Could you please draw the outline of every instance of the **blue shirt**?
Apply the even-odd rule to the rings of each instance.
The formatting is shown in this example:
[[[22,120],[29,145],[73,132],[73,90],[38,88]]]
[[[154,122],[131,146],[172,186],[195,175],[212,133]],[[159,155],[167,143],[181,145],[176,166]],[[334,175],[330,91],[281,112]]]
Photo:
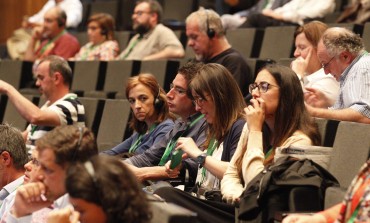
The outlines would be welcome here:
[[[140,145],[139,145],[135,151],[135,154],[139,154],[143,153],[153,145],[161,141],[166,134],[173,128],[174,123],[171,119],[167,119],[161,123],[152,131],[142,137]],[[109,150],[104,151],[103,153],[109,155],[116,155],[124,153],[129,152],[130,147],[134,145],[139,136],[139,135],[136,131],[133,135],[118,145],[113,148]]]

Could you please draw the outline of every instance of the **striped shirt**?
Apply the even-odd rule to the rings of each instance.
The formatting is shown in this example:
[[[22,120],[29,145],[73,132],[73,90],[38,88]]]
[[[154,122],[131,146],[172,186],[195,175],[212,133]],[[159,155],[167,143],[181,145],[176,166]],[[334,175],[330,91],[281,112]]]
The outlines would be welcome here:
[[[70,93],[51,104],[48,100],[41,108],[42,111],[48,109],[54,111],[59,117],[61,125],[77,125],[83,127],[85,126],[85,111],[84,107],[78,100],[76,94]],[[31,124],[27,128],[28,133],[27,140],[27,144],[34,145],[35,140],[40,138],[49,131],[50,131],[56,126],[39,126]]]
[[[338,99],[334,105],[331,109],[339,109],[350,108],[360,113],[365,117],[370,118],[370,55],[366,52],[358,56],[345,70],[342,74],[340,78],[340,91]]]

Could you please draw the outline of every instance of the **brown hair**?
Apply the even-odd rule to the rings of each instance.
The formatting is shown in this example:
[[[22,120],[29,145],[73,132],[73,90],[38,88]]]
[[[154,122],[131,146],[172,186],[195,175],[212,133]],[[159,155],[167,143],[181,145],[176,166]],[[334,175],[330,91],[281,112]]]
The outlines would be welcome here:
[[[297,131],[301,131],[311,139],[313,145],[320,145],[321,141],[321,138],[316,125],[308,113],[305,106],[303,92],[300,82],[294,71],[287,67],[276,64],[270,64],[262,69],[268,71],[273,76],[279,87],[280,91],[279,101],[275,115],[275,123],[273,131],[267,128],[263,130],[263,136],[268,135],[272,133],[274,137],[272,142],[273,154],[276,148],[280,146]],[[242,174],[242,168],[243,156],[247,148],[246,149],[247,142],[244,142],[243,147],[243,151],[236,161],[236,164],[240,179],[243,179]],[[264,149],[268,148],[268,143],[269,139],[264,140]],[[265,160],[265,164],[271,162],[274,156],[270,156],[269,160]]]
[[[88,24],[93,21],[98,23],[98,24],[101,29],[101,34],[106,36],[106,39],[109,40],[114,40],[114,35],[115,23],[114,19],[110,14],[104,13],[98,13],[91,16],[90,17],[87,22],[87,24]]]
[[[328,29],[328,26],[326,24],[319,21],[312,21],[297,28],[297,29],[294,34],[294,38],[296,38],[299,34],[304,33],[308,41],[316,48],[319,42],[321,37],[326,30]]]
[[[129,92],[135,87],[140,84],[144,85],[145,87],[149,89],[152,94],[154,98],[153,105],[155,109],[155,114],[157,117],[155,122],[156,124],[160,123],[169,118],[174,119],[174,117],[169,111],[166,95],[165,91],[161,88],[155,77],[151,74],[139,74],[139,75],[129,78],[126,87],[126,98],[129,98]],[[147,132],[148,128],[147,124],[143,121],[139,121],[133,114],[130,123],[130,128],[131,128],[140,134]],[[159,106],[154,106],[155,100],[157,99],[160,101]]]
[[[209,124],[208,142],[213,137],[219,141],[219,143],[222,142],[223,138],[228,132],[236,120],[242,116],[245,103],[241,92],[235,79],[225,67],[219,64],[211,63],[201,67],[189,84],[189,92],[194,92],[199,95],[202,99],[206,100],[205,94],[209,94],[214,103],[215,111],[215,116],[216,118],[212,124]],[[192,95],[189,95],[190,98],[194,99]]]

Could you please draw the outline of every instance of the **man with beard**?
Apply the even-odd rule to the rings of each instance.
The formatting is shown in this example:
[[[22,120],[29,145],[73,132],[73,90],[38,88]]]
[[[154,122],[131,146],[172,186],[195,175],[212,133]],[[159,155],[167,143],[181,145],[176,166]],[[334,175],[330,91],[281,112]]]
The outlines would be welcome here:
[[[74,56],[79,50],[80,46],[78,40],[73,36],[66,31],[66,22],[67,18],[66,14],[60,7],[55,7],[50,9],[45,13],[44,18],[44,24],[40,27],[35,27],[33,31],[32,37],[24,55],[24,60],[33,61],[44,58],[49,55],[57,55],[67,59]],[[37,43],[40,45],[36,48]]]
[[[125,50],[119,55],[117,59],[134,60],[154,60],[159,59],[182,58],[185,54],[184,50],[181,43],[173,32],[173,31],[161,24],[160,23],[162,15],[162,7],[156,0],[139,0],[137,3],[132,16],[134,30],[137,34],[131,39]]]
[[[19,114],[31,124],[26,129],[22,134],[28,145],[34,145],[36,140],[55,127],[61,125],[78,125],[82,127],[85,126],[84,119],[85,119],[84,114],[85,114],[84,107],[77,99],[77,94],[69,93],[69,89],[72,79],[72,72],[67,62],[62,58],[58,56],[50,56],[43,59],[36,67],[36,84],[39,88],[40,91],[47,101],[41,108],[39,108],[21,94],[12,86],[4,81],[0,80],[0,93],[8,95],[9,100],[15,107]]]

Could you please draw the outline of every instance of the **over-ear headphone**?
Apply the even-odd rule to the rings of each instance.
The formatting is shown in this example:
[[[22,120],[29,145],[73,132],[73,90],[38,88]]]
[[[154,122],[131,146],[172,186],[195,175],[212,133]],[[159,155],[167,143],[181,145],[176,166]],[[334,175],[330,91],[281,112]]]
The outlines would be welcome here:
[[[65,26],[67,17],[65,11],[60,9],[57,19],[58,28],[59,27]]]
[[[160,87],[158,83],[158,93],[154,101],[154,106],[156,111],[159,111],[163,105],[163,101],[160,97],[161,88]]]
[[[211,39],[214,37],[215,37],[216,33],[214,29],[210,28],[209,24],[209,20],[208,11],[207,9],[205,10],[206,16],[206,22],[207,30],[206,32],[208,37]]]

